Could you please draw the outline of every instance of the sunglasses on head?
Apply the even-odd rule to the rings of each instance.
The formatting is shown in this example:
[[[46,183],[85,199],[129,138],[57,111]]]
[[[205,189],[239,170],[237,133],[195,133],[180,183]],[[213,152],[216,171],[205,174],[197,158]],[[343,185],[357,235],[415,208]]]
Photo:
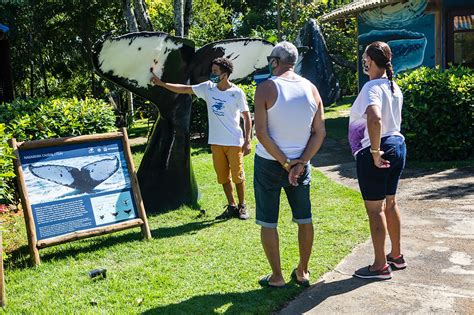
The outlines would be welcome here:
[[[272,60],[270,59],[275,59],[279,60],[280,58],[281,57],[271,56],[267,56],[266,59],[267,57],[267,62],[270,62]]]

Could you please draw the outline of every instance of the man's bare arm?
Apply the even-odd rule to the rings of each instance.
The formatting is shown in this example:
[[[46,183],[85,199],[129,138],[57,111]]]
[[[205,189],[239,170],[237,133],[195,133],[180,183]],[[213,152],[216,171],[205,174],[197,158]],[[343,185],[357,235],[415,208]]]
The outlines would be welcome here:
[[[168,83],[164,82],[160,79],[152,72],[151,72],[153,77],[150,81],[155,85],[162,87],[168,90],[178,94],[194,94],[194,92],[191,85],[176,84],[172,83]]]
[[[304,165],[317,153],[321,146],[326,135],[324,117],[324,109],[322,101],[317,89],[313,85],[313,96],[316,102],[318,107],[313,120],[311,134],[304,151],[300,158],[303,163],[295,165],[290,171],[289,174],[289,181],[291,185],[298,186],[297,180],[304,170]]]
[[[243,148],[242,148],[244,156],[249,154],[251,151],[251,143],[250,145],[251,140],[252,124],[251,117],[249,111],[243,111],[242,114],[244,122],[244,131],[245,137],[244,141]]]
[[[313,96],[315,100],[318,105],[318,108],[315,114],[312,125],[311,135],[309,139],[305,149],[300,159],[306,162],[310,160],[319,150],[321,146],[326,135],[325,125],[324,110],[323,104],[320,96],[316,88],[313,85]]]

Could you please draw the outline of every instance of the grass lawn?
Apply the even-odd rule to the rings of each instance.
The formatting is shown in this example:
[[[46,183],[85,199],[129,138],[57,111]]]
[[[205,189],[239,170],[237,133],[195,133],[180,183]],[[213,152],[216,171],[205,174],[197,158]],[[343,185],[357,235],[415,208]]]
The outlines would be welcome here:
[[[326,127],[327,133],[327,137],[337,140],[342,145],[348,145],[347,137],[349,118],[349,114],[350,108],[355,99],[355,96],[346,96],[337,102],[325,108]]]
[[[170,313],[266,313],[279,308],[303,290],[293,284],[282,290],[261,289],[257,283],[258,279],[270,271],[260,243],[259,227],[254,223],[253,160],[250,156],[245,159],[247,182],[248,205],[251,210],[251,219],[247,221],[231,220],[222,222],[212,219],[223,210],[225,199],[220,187],[216,182],[210,153],[205,145],[194,145],[192,153],[192,161],[201,194],[201,207],[206,210],[206,215],[198,217],[198,211],[185,207],[168,213],[148,215],[153,237],[152,241],[142,241],[138,228],[113,234],[65,244],[41,250],[42,264],[37,268],[30,268],[24,226],[22,217],[14,217],[6,228],[8,232],[4,234],[6,248],[10,251],[5,262],[7,305],[6,311],[13,313]],[[314,169],[311,191],[316,236],[310,264],[313,282],[332,268],[351,251],[352,247],[368,238],[368,225],[360,194],[334,183]],[[291,221],[290,210],[286,198],[282,198],[279,228],[284,275],[287,280],[298,261],[297,226]],[[90,280],[87,272],[96,268],[107,268],[107,279]],[[141,159],[144,146],[133,147],[136,166]]]

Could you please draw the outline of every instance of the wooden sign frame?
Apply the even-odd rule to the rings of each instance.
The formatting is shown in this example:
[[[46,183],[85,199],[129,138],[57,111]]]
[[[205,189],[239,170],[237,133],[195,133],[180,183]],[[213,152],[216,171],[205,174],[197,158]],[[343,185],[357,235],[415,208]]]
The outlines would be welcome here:
[[[6,296],[5,283],[4,276],[3,257],[3,247],[2,230],[0,230],[0,305],[3,309],[4,308],[6,304]]]
[[[16,158],[14,161],[20,195],[23,208],[28,238],[30,256],[33,266],[40,265],[39,249],[67,242],[104,234],[111,233],[134,227],[141,227],[141,231],[144,239],[151,239],[151,235],[141,195],[130,149],[128,139],[126,128],[122,128],[120,132],[72,137],[30,141],[17,143],[15,139],[10,140]],[[77,230],[64,232],[64,234],[54,235],[58,231],[58,227],[51,228],[46,232],[54,236],[43,238],[40,234],[39,240],[35,220],[44,215],[42,211],[40,214],[33,210],[28,191],[28,185],[25,181],[25,174],[22,163],[22,151],[29,152],[43,152],[41,150],[50,150],[44,155],[49,156],[57,154],[53,150],[58,149],[58,155],[63,154],[61,150],[71,151],[72,145],[77,145],[73,148],[79,147],[84,153],[84,146],[90,146],[86,151],[97,156],[111,156],[103,152],[99,154],[103,149],[107,150],[108,145],[103,145],[110,143],[117,156],[112,158],[108,157],[100,161],[87,164],[85,167],[92,168],[86,170],[91,174],[87,181],[81,180],[79,184],[70,188],[86,189],[84,193],[82,190],[72,189],[75,191],[83,192],[82,196],[88,197],[87,193],[96,188],[84,188],[92,179],[93,167],[104,161],[109,164],[103,169],[110,170],[112,162],[112,167],[116,166],[114,172],[117,173],[117,170],[122,170],[124,182],[128,182],[129,187],[125,194],[131,197],[133,203],[129,203],[129,199],[119,201],[125,202],[128,206],[132,205],[133,213],[129,210],[122,210],[120,216],[133,215],[129,220],[125,218],[115,222],[113,220],[118,218],[119,210],[114,208],[113,212],[102,209],[107,207],[97,204],[101,211],[108,211],[99,216],[102,220],[106,214],[108,219],[98,227],[96,210],[92,205],[92,197],[86,203],[91,210],[86,210],[87,206],[79,205],[83,214],[89,217],[83,220],[88,222],[85,227],[83,226]],[[36,179],[42,182],[41,175],[43,173],[47,176],[57,175],[62,178],[71,179],[74,174],[67,174],[72,168],[74,172],[83,172],[83,168],[79,169],[64,165],[43,165],[37,166],[34,173],[30,164],[28,170],[31,174],[41,177]],[[110,199],[106,194],[94,199],[99,201],[105,203]],[[112,196],[112,202],[117,198],[121,197],[122,192],[115,192]],[[69,205],[65,204],[62,211],[67,213]],[[60,229],[69,229],[71,225],[63,227],[58,223]],[[45,178],[55,185],[56,181],[50,178]],[[58,218],[51,219],[42,219],[44,223]],[[27,156],[32,159],[42,154]],[[79,182],[74,176],[74,183]],[[76,199],[78,204],[83,199]],[[91,158],[85,154],[84,159]],[[126,169],[122,162],[126,162]],[[115,205],[117,209],[119,199]],[[99,168],[96,173],[102,172]],[[127,177],[125,169],[129,172]],[[93,227],[87,229],[87,225]],[[97,145],[98,149],[93,150]],[[83,156],[76,156],[80,159]],[[121,151],[124,155],[119,155]],[[49,227],[45,225],[45,230]],[[121,146],[123,151],[119,150]],[[57,185],[62,188],[63,186]],[[110,216],[111,213],[114,217]]]

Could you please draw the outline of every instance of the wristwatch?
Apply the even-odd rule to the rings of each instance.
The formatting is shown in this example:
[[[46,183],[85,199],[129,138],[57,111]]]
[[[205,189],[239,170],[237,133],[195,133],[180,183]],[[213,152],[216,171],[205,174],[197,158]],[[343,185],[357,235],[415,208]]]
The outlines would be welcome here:
[[[291,162],[289,158],[286,159],[286,160],[282,165],[283,168],[286,169],[289,167],[290,163]]]
[[[373,150],[370,146],[370,152],[371,154],[378,153],[380,152],[380,148],[375,150]]]

